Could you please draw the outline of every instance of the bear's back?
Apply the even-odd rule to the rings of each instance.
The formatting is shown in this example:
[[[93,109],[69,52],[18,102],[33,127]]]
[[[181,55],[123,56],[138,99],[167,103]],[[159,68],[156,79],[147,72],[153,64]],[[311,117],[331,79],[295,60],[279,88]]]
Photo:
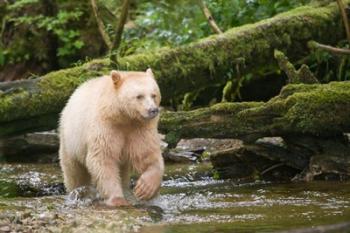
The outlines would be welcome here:
[[[104,76],[99,78],[93,79],[86,82],[76,89],[69,99],[64,109],[61,114],[59,130],[60,136],[60,143],[65,145],[65,149],[68,154],[75,155],[79,155],[86,154],[86,138],[91,131],[92,130],[94,114],[96,114],[96,109],[98,106],[98,100],[103,90],[104,85],[106,80]]]

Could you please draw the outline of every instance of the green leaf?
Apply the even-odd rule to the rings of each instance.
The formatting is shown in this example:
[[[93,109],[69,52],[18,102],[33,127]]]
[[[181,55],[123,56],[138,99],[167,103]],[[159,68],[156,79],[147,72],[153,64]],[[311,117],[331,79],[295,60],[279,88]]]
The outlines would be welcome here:
[[[74,42],[74,47],[78,49],[80,49],[85,45],[83,41],[79,40],[78,40]]]

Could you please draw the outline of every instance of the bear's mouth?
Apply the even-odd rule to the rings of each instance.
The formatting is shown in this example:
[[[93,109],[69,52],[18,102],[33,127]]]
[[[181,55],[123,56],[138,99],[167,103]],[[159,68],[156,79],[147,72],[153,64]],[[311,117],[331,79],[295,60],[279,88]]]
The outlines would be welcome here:
[[[151,115],[148,114],[148,115],[142,117],[146,120],[151,120],[157,117],[158,115],[159,114]]]

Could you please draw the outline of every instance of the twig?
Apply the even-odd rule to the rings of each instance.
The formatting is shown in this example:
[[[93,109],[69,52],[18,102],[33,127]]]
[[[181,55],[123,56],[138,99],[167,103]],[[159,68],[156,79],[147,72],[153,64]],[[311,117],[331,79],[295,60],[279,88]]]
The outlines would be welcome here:
[[[222,100],[220,101],[224,102],[228,102],[226,101],[233,102],[236,98],[237,97],[241,99],[240,90],[240,89],[242,85],[243,77],[244,77],[241,73],[241,68],[245,68],[245,59],[241,57],[236,59],[235,58],[234,65],[235,63],[236,73],[237,75],[234,83],[233,80],[229,80],[226,84],[223,90]]]
[[[243,76],[241,72],[241,68],[244,69],[245,67],[245,59],[243,58],[238,58],[235,60],[236,66],[237,79],[236,82],[237,84],[235,89],[233,93],[233,96],[231,101],[234,101],[236,98],[237,96],[240,100],[241,98],[240,89],[242,85],[243,79],[244,76]]]
[[[121,40],[125,24],[127,19],[130,2],[130,0],[124,0],[121,11],[121,13],[118,24],[115,31],[116,36],[115,37],[112,47],[111,51],[112,53],[111,58],[115,58],[112,60],[116,60],[116,52],[119,48],[121,43]]]
[[[5,31],[6,24],[7,16],[5,16],[2,21],[2,24],[0,34],[0,45],[2,45],[3,35]]]
[[[350,42],[350,29],[348,20],[347,15],[346,13],[344,4],[342,0],[337,0],[337,1],[339,8],[340,11],[342,16],[346,32],[348,41]]]
[[[92,9],[94,14],[99,31],[102,38],[108,49],[111,50],[112,48],[112,42],[109,36],[106,32],[106,30],[103,22],[100,18],[98,14],[98,8],[95,0],[91,0]]]
[[[280,163],[276,164],[266,169],[259,174],[262,175],[263,175],[270,171],[282,166],[286,164],[283,163]]]
[[[286,55],[282,52],[276,49],[275,48],[274,55],[275,59],[276,59],[281,70],[283,70],[286,74],[288,78],[288,83],[294,83],[294,84],[298,83],[311,84],[315,83],[319,83],[319,82],[307,65],[303,64],[302,65],[299,70],[296,70],[295,66],[291,63]]]
[[[204,14],[207,19],[210,26],[214,33],[219,34],[223,33],[216,23],[210,11],[206,5],[203,0],[198,0],[200,6]]]
[[[321,44],[317,42],[313,41],[310,41],[308,44],[309,48],[314,49],[319,49],[324,50],[331,53],[338,55],[350,55],[350,49],[338,48],[327,45]]]

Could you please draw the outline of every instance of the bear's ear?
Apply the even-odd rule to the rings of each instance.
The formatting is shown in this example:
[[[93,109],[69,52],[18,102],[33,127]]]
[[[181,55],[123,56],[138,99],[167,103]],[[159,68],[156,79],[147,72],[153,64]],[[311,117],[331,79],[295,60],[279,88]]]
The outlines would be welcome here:
[[[153,72],[151,68],[148,68],[146,71],[146,73],[152,77],[153,79],[154,77],[154,76]]]
[[[121,83],[121,79],[122,79],[121,75],[118,71],[112,70],[110,74],[112,80],[115,87],[118,87]]]

